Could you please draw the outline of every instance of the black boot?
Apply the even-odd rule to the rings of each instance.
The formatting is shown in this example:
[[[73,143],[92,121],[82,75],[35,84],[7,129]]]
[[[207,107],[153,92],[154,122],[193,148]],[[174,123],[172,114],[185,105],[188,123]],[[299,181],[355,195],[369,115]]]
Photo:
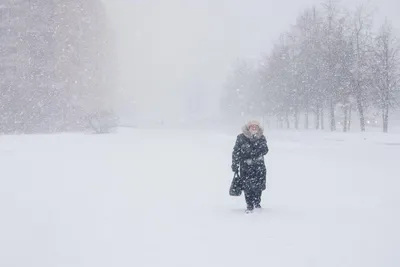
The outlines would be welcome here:
[[[255,208],[259,209],[261,208],[260,201],[261,203],[261,199],[262,191],[258,192],[257,193],[256,191],[254,200],[255,204]]]
[[[254,207],[252,206],[247,206],[247,208],[245,212],[248,213],[252,213],[254,209]]]
[[[249,213],[253,211],[254,209],[254,196],[253,192],[245,192],[245,198],[247,206],[246,213]]]

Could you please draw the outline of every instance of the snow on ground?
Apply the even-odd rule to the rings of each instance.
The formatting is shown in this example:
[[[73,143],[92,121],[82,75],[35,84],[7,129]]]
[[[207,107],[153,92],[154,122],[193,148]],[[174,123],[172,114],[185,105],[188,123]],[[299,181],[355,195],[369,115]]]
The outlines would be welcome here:
[[[3,136],[0,140],[0,156],[2,174],[0,180],[0,266],[30,267],[101,266],[220,267],[226,266],[321,267],[400,267],[400,220],[399,169],[400,135],[366,134],[335,134],[273,131],[267,134],[271,153],[266,158],[268,169],[268,190],[264,195],[262,212],[246,215],[243,197],[229,197],[228,192],[231,179],[230,162],[235,135],[184,131],[125,130],[117,134],[101,135],[64,134],[60,135]]]

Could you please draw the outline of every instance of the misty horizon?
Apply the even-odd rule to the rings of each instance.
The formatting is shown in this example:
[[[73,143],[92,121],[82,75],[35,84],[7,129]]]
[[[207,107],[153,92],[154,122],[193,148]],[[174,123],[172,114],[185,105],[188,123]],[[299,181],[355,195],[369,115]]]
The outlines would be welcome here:
[[[281,34],[289,30],[303,10],[314,5],[319,6],[323,1],[304,0],[300,1],[257,1],[249,2],[216,0],[210,5],[205,2],[181,1],[149,1],[127,0],[110,1],[104,0],[116,33],[119,68],[120,73],[118,87],[122,91],[119,97],[122,115],[127,117],[130,112],[138,119],[167,120],[189,119],[193,116],[211,118],[220,114],[220,98],[223,91],[223,86],[236,60],[241,59],[257,62],[269,53]],[[395,30],[400,29],[400,22],[395,13],[400,4],[393,0],[371,1],[370,6],[376,10],[376,24],[386,16],[391,20]],[[359,4],[367,1],[352,0],[339,3],[353,9]]]

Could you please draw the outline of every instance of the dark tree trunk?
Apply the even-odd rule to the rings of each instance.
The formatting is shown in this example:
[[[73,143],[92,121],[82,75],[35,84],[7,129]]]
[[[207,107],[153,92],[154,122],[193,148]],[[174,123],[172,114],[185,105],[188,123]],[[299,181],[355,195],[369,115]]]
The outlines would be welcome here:
[[[290,127],[289,113],[287,110],[285,115],[286,125],[287,129],[291,128]]]
[[[385,107],[383,111],[383,131],[384,133],[388,133],[388,124],[389,120],[388,122],[389,112],[389,108],[386,104]]]
[[[348,105],[345,105],[344,108],[344,115],[343,128],[343,132],[347,132],[348,130]]]
[[[295,107],[294,117],[295,123],[295,129],[298,130],[299,128],[299,120],[298,109],[299,108]]]
[[[324,109],[322,106],[321,111],[321,130],[324,130]]]
[[[304,125],[305,129],[308,129],[309,127],[309,108],[307,104],[305,111],[305,121]]]
[[[365,132],[365,122],[364,111],[362,103],[361,96],[358,96],[357,99],[357,107],[359,112],[360,124],[360,128],[362,132]]]
[[[282,125],[282,119],[280,115],[276,115],[276,127],[279,129],[283,128],[281,127]]]
[[[315,115],[316,115],[315,121],[316,125],[315,126],[317,130],[320,128],[320,108],[319,104],[317,104],[316,109]]]
[[[336,129],[335,117],[334,106],[333,100],[331,100],[330,103],[330,129],[331,131],[335,131]]]
[[[352,114],[352,106],[353,105],[349,104],[349,108],[348,113],[349,113],[349,117],[348,122],[349,120],[348,126],[348,130],[349,132],[351,128]]]

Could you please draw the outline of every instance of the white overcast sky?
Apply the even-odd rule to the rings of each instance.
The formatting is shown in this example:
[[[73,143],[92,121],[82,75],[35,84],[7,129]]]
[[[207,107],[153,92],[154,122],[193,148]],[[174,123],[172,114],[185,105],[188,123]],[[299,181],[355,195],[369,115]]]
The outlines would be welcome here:
[[[256,59],[268,52],[280,34],[288,29],[295,20],[300,11],[311,5],[318,5],[323,1],[317,0],[160,0],[104,0],[116,31],[118,52],[121,72],[120,85],[125,91],[123,98],[125,104],[132,100],[136,102],[136,115],[156,119],[171,117],[179,118],[185,115],[188,108],[197,109],[204,115],[216,113],[222,84],[233,61],[237,58],[245,58]],[[391,19],[395,28],[400,29],[400,18],[397,13],[400,8],[400,0],[370,0],[370,6],[378,8],[376,19],[381,20],[385,15]],[[358,3],[367,2],[360,0],[345,0],[346,6],[353,7]]]

